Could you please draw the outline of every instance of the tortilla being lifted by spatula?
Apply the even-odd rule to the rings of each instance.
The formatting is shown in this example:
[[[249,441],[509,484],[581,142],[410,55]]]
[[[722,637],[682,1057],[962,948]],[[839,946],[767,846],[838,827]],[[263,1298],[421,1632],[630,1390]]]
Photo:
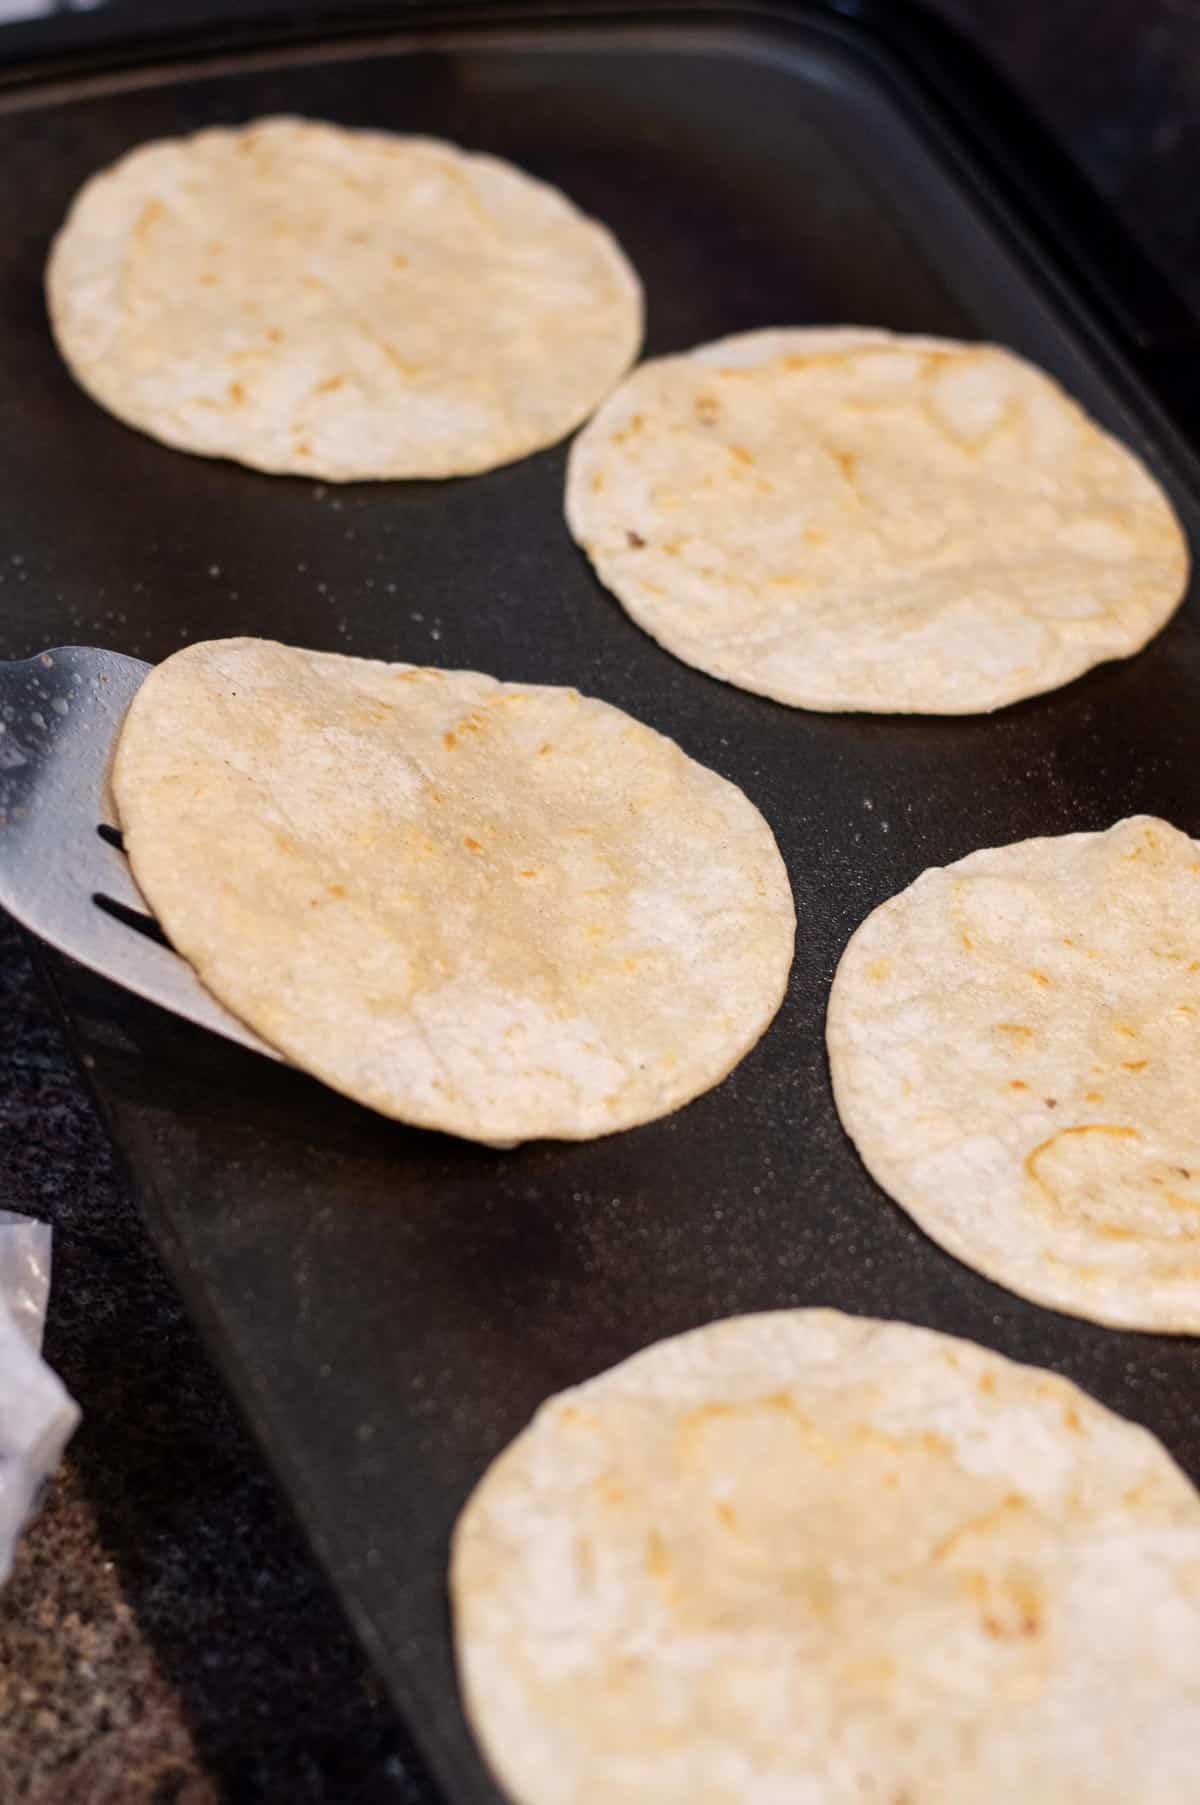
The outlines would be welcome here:
[[[294,1063],[372,1108],[411,1123],[503,1145],[539,1136],[584,1139],[660,1117],[720,1081],[757,1040],[779,1007],[791,962],[795,920],[788,878],[768,824],[740,790],[619,709],[567,689],[499,682],[488,676],[303,651],[260,640],[238,639],[192,645],[154,670],[132,704],[118,746],[112,783],[133,873],[171,942],[224,1004]]]
[[[943,869],[931,869],[871,914],[851,939],[836,972],[828,1009],[828,1045],[835,1097],[843,1123],[877,1182],[943,1247],[987,1276],[1034,1301],[1114,1326],[1200,1333],[1200,845],[1162,820],[1136,816],[1109,829],[983,849]]]
[[[1062,685],[1103,660],[1128,657],[1162,627],[1182,598],[1189,568],[1185,540],[1165,495],[1131,451],[1099,428],[1047,375],[1003,348],[849,328],[756,331],[641,364],[600,409],[571,449],[566,493],[567,522],[603,581],[637,622],[670,652],[716,677],[791,705],[813,709],[944,714],[983,712]]]
[[[81,385],[115,416],[175,447],[254,466],[335,480],[445,476],[487,470],[556,442],[588,416],[636,356],[642,329],[641,284],[612,235],[555,189],[503,161],[438,141],[283,117],[141,145],[83,186],[53,247],[47,271],[48,305],[58,347]]]

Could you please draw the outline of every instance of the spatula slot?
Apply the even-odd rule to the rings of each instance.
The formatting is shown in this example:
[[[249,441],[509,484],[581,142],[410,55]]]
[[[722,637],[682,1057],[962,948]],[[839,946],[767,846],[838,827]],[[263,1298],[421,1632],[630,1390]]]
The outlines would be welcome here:
[[[95,905],[105,913],[171,951],[170,943],[157,922],[153,917],[119,902],[101,893],[94,893],[92,899]]]

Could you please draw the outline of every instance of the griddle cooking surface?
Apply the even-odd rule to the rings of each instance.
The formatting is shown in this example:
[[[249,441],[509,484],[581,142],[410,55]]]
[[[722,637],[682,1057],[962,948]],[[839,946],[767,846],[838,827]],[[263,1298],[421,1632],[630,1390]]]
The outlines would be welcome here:
[[[1200,1477],[1194,1343],[1104,1331],[1022,1303],[937,1251],[867,1177],[835,1119],[822,1041],[827,984],[852,927],[926,865],[1035,833],[1090,829],[1145,809],[1199,835],[1200,635],[1194,601],[1142,656],[989,719],[930,721],[805,715],[720,685],[657,650],[597,584],[562,525],[562,448],[483,477],[437,485],[313,486],[174,453],[117,424],[77,391],[50,345],[40,289],[47,243],[79,182],[142,139],[282,110],[441,136],[513,159],[612,225],[645,279],[651,355],[760,325],[847,322],[1001,340],[1045,364],[1156,467],[1200,545],[1196,468],[1072,297],[1053,281],[901,78],[846,29],[747,23],[527,29],[347,44],[337,56],[269,50],[209,69],[150,69],[0,97],[0,166],[20,201],[0,242],[2,493],[0,651],[11,658],[71,640],[159,658],[197,638],[246,632],[354,654],[481,668],[512,680],[576,684],[637,714],[744,788],[775,828],[794,883],[799,921],[796,963],[786,1004],[762,1043],[725,1084],[669,1120],[586,1146],[536,1144],[505,1155],[395,1126],[54,962],[72,1029],[171,1271],[442,1783],[460,1805],[496,1799],[465,1732],[456,1697],[443,1586],[449,1529],[472,1483],[543,1397],[657,1338],[728,1313],[816,1302],[923,1322],[1068,1373],[1106,1403],[1149,1426]]]

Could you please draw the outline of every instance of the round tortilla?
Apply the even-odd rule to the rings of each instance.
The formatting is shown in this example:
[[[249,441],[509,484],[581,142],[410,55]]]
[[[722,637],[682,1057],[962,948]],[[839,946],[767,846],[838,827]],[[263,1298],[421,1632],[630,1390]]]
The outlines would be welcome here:
[[[584,420],[630,365],[642,339],[642,299],[638,279],[612,235],[554,189],[493,157],[466,153],[450,144],[283,117],[143,145],[91,179],[78,194],[52,249],[47,272],[48,305],[59,349],[80,384],[115,416],[172,446],[253,466],[335,480],[447,476],[489,469],[553,444]]]
[[[1131,655],[1162,627],[1185,592],[1187,544],[1164,494],[1132,453],[1100,429],[1042,372],[1002,348],[849,329],[756,331],[641,365],[599,411],[572,448],[566,490],[567,523],[604,583],[642,627],[674,655],[720,679],[789,704],[813,709],[948,714],[983,712],[1062,685],[1100,661]]]
[[[152,672],[130,708],[117,749],[112,785],[135,878],[171,941],[217,998],[295,1064],[387,1116],[503,1146],[535,1137],[588,1138],[666,1115],[721,1080],[759,1038],[783,999],[796,924],[786,871],[767,823],[741,791],[617,708],[566,689],[504,683],[480,674],[383,663],[236,638],[190,646]]]
[[[451,1582],[460,1675],[468,1714],[500,1782],[523,1805],[1041,1805],[1177,1805],[1194,1793],[1200,1737],[1200,1499],[1151,1435],[1103,1409],[1069,1382],[939,1333],[816,1309],[730,1319],[659,1344],[548,1404],[484,1476],[453,1535]]]
[[[836,972],[828,1009],[828,1044],[835,1099],[843,1122],[874,1178],[944,1248],[983,1274],[1034,1301],[1113,1326],[1195,1333],[1200,1323],[1200,845],[1161,820],[1136,816],[1102,832],[1036,839],[973,854],[944,869],[933,869],[871,914],[851,939]]]

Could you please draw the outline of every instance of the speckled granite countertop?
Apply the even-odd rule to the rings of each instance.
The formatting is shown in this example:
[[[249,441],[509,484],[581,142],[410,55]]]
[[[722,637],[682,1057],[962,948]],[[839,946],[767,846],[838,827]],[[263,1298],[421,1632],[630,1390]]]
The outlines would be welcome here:
[[[328,1591],[230,1409],[125,1197],[108,1148],[14,932],[0,926],[0,1203],[54,1223],[56,1271],[46,1353],[83,1406],[84,1420],[0,1602],[0,1804],[209,1805],[216,1801],[333,1801],[346,1805],[431,1798],[403,1731],[374,1686]],[[1200,311],[1200,211],[1189,201],[1200,165],[1200,0],[958,0],[941,0],[940,9],[991,54]]]

